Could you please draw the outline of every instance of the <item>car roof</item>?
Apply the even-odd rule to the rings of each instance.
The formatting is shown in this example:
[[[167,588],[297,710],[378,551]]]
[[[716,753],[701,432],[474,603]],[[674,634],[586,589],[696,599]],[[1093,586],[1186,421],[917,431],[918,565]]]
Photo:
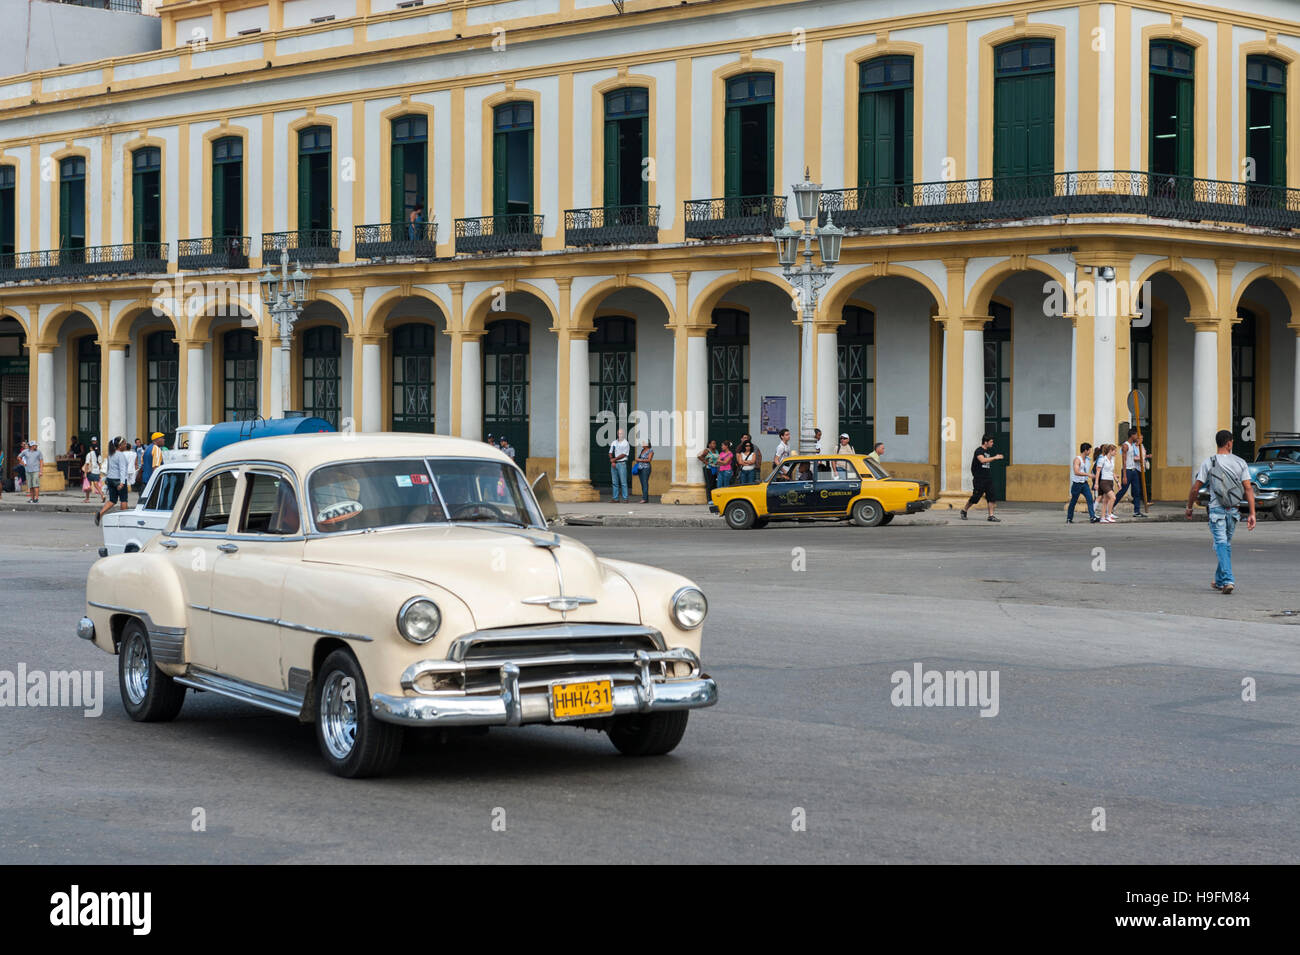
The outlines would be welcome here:
[[[825,454],[814,452],[802,453],[792,454],[783,459],[783,464],[785,461],[839,459],[860,461],[868,455],[858,453],[850,454],[829,453]]]
[[[214,465],[244,461],[270,461],[282,463],[303,474],[322,464],[354,459],[439,456],[445,457],[484,458],[512,463],[507,455],[481,441],[440,435],[399,433],[340,433],[334,432],[251,439],[233,443],[215,451],[200,462],[205,470]]]

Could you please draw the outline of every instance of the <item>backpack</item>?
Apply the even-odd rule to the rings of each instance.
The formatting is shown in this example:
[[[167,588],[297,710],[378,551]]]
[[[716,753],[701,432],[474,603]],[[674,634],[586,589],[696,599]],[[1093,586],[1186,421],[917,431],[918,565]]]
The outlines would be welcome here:
[[[1237,509],[1245,498],[1244,487],[1241,481],[1227,471],[1221,464],[1216,456],[1211,459],[1211,463],[1208,472],[1208,482],[1212,493],[1219,506],[1227,510]]]

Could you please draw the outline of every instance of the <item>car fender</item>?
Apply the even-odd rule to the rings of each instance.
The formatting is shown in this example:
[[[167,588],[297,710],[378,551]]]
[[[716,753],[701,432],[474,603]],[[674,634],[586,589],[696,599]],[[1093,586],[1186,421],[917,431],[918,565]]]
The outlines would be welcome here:
[[[187,657],[184,637],[188,628],[188,613],[184,590],[178,575],[169,558],[157,553],[142,552],[109,556],[95,561],[88,574],[86,588],[86,615],[95,625],[94,644],[107,652],[116,653],[122,629],[129,618],[139,619],[150,633],[151,642],[162,640],[171,652],[162,656],[177,656],[177,665]],[[160,667],[169,670],[162,660],[158,660]]]
[[[653,566],[605,558],[600,558],[603,564],[626,579],[635,592],[640,609],[642,624],[660,630],[667,648],[686,647],[698,656],[701,652],[703,626],[688,631],[677,626],[670,613],[670,603],[674,594],[683,587],[701,588],[684,576]]]

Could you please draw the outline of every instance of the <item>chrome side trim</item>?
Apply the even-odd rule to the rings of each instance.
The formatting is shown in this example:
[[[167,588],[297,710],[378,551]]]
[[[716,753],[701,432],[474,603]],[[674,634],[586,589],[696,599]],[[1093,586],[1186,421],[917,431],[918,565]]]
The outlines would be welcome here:
[[[192,669],[184,675],[174,678],[177,683],[196,689],[208,691],[284,715],[296,717],[300,715],[303,705],[303,696],[286,691],[269,688],[231,677],[200,670]]]
[[[646,626],[624,624],[557,623],[551,624],[511,627],[474,631],[457,638],[450,643],[446,659],[459,662],[465,660],[469,650],[476,646],[510,641],[531,640],[571,640],[578,641],[591,639],[629,637],[647,637],[658,650],[666,650],[666,644],[662,635],[658,630]]]
[[[373,642],[371,637],[353,633],[295,623],[281,619],[248,614],[216,608],[203,608],[215,615],[224,616],[304,632],[362,642]]]

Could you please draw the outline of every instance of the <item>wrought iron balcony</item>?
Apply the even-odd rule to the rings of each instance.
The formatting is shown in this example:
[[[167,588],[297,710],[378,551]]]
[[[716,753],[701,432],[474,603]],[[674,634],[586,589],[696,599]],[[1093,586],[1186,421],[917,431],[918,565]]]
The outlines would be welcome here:
[[[437,222],[406,223],[398,222],[355,226],[355,257],[371,259],[396,259],[400,258],[431,259],[436,258]]]
[[[129,12],[139,14],[143,13],[141,0],[53,0],[56,2],[69,5],[123,12]]]
[[[767,236],[786,223],[785,214],[786,196],[741,196],[685,201],[685,238],[726,238],[752,236]]]
[[[167,243],[149,242],[105,246],[36,251],[0,256],[0,281],[54,280],[71,281],[87,278],[134,274],[162,273],[167,271]]]
[[[457,253],[495,253],[515,251],[535,251],[541,248],[543,216],[528,214],[505,214],[483,217],[455,219],[455,248]]]
[[[178,240],[177,268],[183,271],[209,269],[247,269],[250,243],[250,238],[246,236],[225,236]]]
[[[1043,175],[873,186],[822,192],[820,203],[821,220],[831,213],[836,224],[851,229],[896,228],[917,225],[984,222],[1068,215],[1124,215],[1192,221],[1213,221],[1280,230],[1300,229],[1300,190],[1257,184],[1192,178],[1133,171],[1078,171]]]
[[[337,263],[340,234],[340,230],[310,229],[267,233],[262,234],[262,256],[264,263],[278,262],[280,252],[286,248],[289,252],[291,261],[306,263]]]
[[[601,246],[657,243],[658,239],[659,206],[639,205],[611,205],[602,207],[565,210],[565,242],[567,246]]]

